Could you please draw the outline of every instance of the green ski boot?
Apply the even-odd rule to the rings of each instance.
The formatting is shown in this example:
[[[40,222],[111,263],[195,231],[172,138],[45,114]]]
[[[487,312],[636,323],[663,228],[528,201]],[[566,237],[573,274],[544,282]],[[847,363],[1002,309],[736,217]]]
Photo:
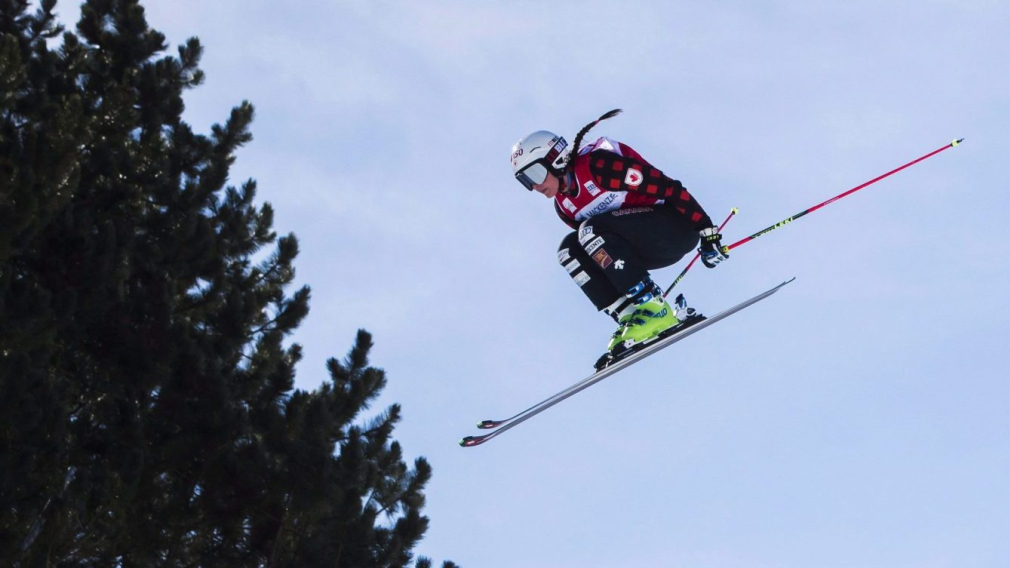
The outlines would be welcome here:
[[[623,326],[623,332],[616,343],[622,344],[626,348],[630,348],[638,344],[643,343],[656,337],[668,329],[680,323],[675,311],[661,294],[656,294],[649,300],[640,304],[631,316],[630,321]]]
[[[623,343],[623,335],[625,330],[632,319],[634,312],[631,312],[621,317],[618,322],[619,326],[612,336],[608,344],[606,352],[608,353],[613,352],[614,348]]]

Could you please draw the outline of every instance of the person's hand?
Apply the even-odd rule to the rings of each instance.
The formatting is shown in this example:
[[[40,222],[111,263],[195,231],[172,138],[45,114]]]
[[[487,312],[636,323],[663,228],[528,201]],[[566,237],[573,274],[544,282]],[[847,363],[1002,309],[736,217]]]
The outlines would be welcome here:
[[[729,258],[728,249],[721,244],[721,235],[716,227],[711,227],[700,231],[701,239],[701,245],[698,251],[705,266],[709,268],[713,268],[720,262]]]

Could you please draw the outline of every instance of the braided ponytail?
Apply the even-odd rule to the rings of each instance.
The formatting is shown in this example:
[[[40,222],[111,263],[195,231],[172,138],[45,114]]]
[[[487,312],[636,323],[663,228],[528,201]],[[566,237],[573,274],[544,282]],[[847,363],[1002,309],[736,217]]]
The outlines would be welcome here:
[[[622,112],[621,109],[614,109],[601,116],[596,120],[586,125],[579,131],[574,140],[571,151],[566,160],[566,169],[570,169],[573,164],[575,159],[577,156],[584,137],[595,125],[602,121],[613,117]]]

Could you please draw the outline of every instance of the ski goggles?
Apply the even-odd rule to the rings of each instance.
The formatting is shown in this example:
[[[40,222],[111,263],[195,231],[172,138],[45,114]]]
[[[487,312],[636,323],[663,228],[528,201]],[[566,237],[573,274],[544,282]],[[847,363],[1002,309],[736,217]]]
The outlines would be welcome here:
[[[514,174],[516,178],[527,190],[532,191],[534,186],[544,183],[549,172],[547,167],[542,160],[538,160],[531,163],[519,171]]]

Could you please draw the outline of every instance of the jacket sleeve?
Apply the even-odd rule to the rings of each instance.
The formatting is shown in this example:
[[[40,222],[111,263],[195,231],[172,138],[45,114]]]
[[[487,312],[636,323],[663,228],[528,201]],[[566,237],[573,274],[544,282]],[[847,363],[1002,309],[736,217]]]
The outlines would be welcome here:
[[[612,191],[624,191],[637,193],[663,200],[674,207],[691,222],[696,231],[713,226],[711,218],[683,185],[680,181],[669,178],[661,171],[642,159],[624,156],[605,150],[597,150],[592,152],[589,166],[595,182],[599,187]]]
[[[578,230],[579,226],[578,222],[565,215],[556,201],[554,201],[555,210],[560,219],[567,225],[574,230]]]

